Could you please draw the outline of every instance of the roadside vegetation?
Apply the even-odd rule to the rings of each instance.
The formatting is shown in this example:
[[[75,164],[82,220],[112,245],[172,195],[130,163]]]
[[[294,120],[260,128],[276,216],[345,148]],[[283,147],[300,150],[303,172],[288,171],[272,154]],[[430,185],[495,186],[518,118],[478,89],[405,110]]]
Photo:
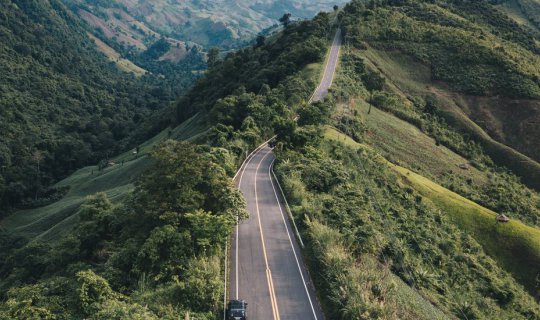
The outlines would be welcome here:
[[[429,51],[436,48],[425,48],[425,56],[415,56],[423,46],[437,46],[432,42],[414,38],[436,21],[447,26],[430,37],[453,46],[458,34],[462,45],[477,41],[451,28],[474,28],[476,23],[506,39],[511,39],[529,50],[536,50],[526,38],[514,37],[511,31],[515,26],[495,23],[503,18],[484,3],[436,2],[429,4],[412,1],[353,1],[339,14],[346,33],[341,64],[330,97],[324,102],[299,111],[299,127],[288,135],[280,135],[275,149],[278,156],[276,170],[306,241],[310,267],[315,278],[326,313],[334,319],[427,319],[448,318],[471,319],[538,319],[540,244],[540,195],[523,184],[522,179],[486,152],[484,143],[471,137],[445,113],[444,103],[438,90],[425,90],[427,85],[472,95],[488,96],[502,85],[507,96],[537,98],[516,87],[535,79],[508,68],[498,79],[472,79],[483,72],[489,73],[502,66],[483,51],[486,64],[476,61],[465,61],[474,43],[465,51]],[[500,212],[510,216],[512,222],[505,224],[497,223],[495,218]],[[478,7],[486,7],[491,18],[479,21]],[[469,75],[458,70],[465,65],[482,70]],[[488,85],[490,89],[474,91],[475,80]],[[505,56],[506,63],[511,64],[515,56]],[[511,85],[502,83],[511,78],[518,82]],[[443,17],[456,19],[455,23],[446,23]],[[528,72],[535,70],[535,66],[523,68]],[[438,62],[444,60],[437,75]]]
[[[216,50],[209,56],[209,70],[166,116],[177,128],[168,128],[137,148],[138,153],[126,152],[112,159],[117,163],[95,173],[96,167],[85,167],[57,184],[67,195],[44,208],[16,212],[0,223],[0,319],[28,318],[55,319],[177,319],[188,315],[197,319],[216,319],[222,310],[224,246],[237,217],[246,218],[244,199],[229,180],[251,149],[275,134],[276,171],[306,244],[305,255],[328,319],[540,319],[538,300],[540,194],[525,186],[512,168],[504,168],[480,140],[473,138],[449,117],[439,90],[423,91],[427,84],[409,80],[409,73],[396,67],[389,74],[381,63],[385,51],[396,53],[391,60],[411,58],[415,67],[429,65],[433,69],[416,68],[425,81],[462,94],[487,96],[499,90],[509,97],[535,101],[540,93],[534,54],[537,44],[485,2],[439,1],[354,1],[338,13],[345,36],[340,68],[328,99],[308,106],[307,101],[317,84],[324,55],[332,36],[332,16],[323,12],[310,21],[284,23],[283,32],[259,38],[253,46],[220,57]],[[498,212],[511,216],[511,223],[501,224],[494,220]],[[470,30],[484,32],[482,42]],[[448,51],[457,44],[461,51]]]
[[[538,317],[537,301],[493,258],[489,256],[470,230],[459,228],[448,208],[442,207],[429,196],[401,182],[401,176],[396,174],[375,151],[334,130],[329,133],[321,131],[317,139],[304,145],[296,144],[277,153],[280,159],[277,169],[295,216],[303,227],[311,252],[312,270],[318,270],[316,278],[328,314],[335,319],[418,318],[431,319],[431,304],[448,317],[455,317],[463,319],[496,318],[530,319]],[[407,290],[391,279],[385,272],[391,272],[420,294],[422,303],[411,310],[398,303],[396,290]],[[494,216],[490,216],[490,224],[495,224]],[[523,268],[534,267],[533,262]],[[520,252],[509,252],[518,256]],[[352,260],[356,267],[351,269]],[[534,259],[524,255],[525,259]]]

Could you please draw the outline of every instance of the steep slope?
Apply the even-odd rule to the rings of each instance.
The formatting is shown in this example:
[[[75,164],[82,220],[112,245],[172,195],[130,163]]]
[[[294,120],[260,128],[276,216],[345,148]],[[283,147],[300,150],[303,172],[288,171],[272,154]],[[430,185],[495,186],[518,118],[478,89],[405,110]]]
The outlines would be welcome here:
[[[496,0],[491,2],[500,5],[497,7],[507,14],[510,18],[514,19],[517,23],[525,26],[530,28],[535,31],[540,31],[540,2],[537,0]]]
[[[412,34],[406,14],[449,22],[439,17],[458,19],[465,35],[477,30],[476,22],[489,20],[491,11],[473,14],[461,1],[406,1],[355,1],[339,15],[346,32],[340,67],[328,100],[308,106],[332,28],[333,16],[321,13],[314,20],[295,23],[254,46],[230,54],[214,62],[203,78],[176,105],[177,128],[163,131],[138,149],[118,155],[114,165],[96,173],[86,167],[57,185],[71,187],[65,198],[40,210],[20,211],[2,221],[6,230],[0,231],[0,319],[34,315],[62,318],[123,318],[174,319],[188,315],[198,319],[214,319],[223,307],[223,254],[236,217],[245,218],[244,201],[229,179],[250,150],[277,133],[274,151],[277,155],[276,170],[306,245],[305,256],[327,317],[341,319],[540,319],[536,278],[539,254],[540,193],[524,186],[512,172],[495,164],[481,141],[475,142],[461,126],[447,120],[445,111],[453,111],[470,121],[453,96],[474,96],[467,90],[486,89],[473,95],[484,98],[494,89],[535,102],[534,57],[523,48],[533,45],[522,35],[497,31],[509,48],[525,54],[505,59],[508,68],[467,60],[471,51],[444,56],[445,50],[436,51],[443,59],[432,64],[428,49],[423,61],[404,49],[394,50],[392,45],[429,46],[431,42],[417,43],[407,38]],[[481,73],[479,78],[453,70],[440,80],[432,72],[454,58]],[[380,41],[398,35],[407,41],[381,46]],[[511,223],[497,223],[493,217],[500,212],[510,216]],[[372,19],[367,34],[380,34],[374,40],[364,35],[365,19]],[[473,39],[464,36],[460,48],[475,48]],[[485,31],[499,26],[487,24],[480,28]],[[156,144],[151,157],[142,156]],[[190,139],[198,145],[173,140]],[[451,97],[454,104],[447,103],[441,97]],[[404,22],[393,22],[394,14]],[[359,31],[352,40],[350,30]]]
[[[540,188],[540,155],[536,144],[540,137],[538,122],[540,117],[540,48],[534,35],[484,1],[471,3],[456,1],[448,1],[446,6],[442,3],[422,4],[415,2],[402,6],[384,6],[372,9],[374,14],[364,16],[362,22],[355,20],[356,16],[344,16],[345,32],[353,45],[365,48],[370,47],[382,55],[372,55],[371,63],[373,67],[390,79],[395,86],[394,90],[414,101],[427,96],[435,97],[435,111],[444,117],[449,123],[481,144],[496,163],[506,166],[518,174],[531,187]],[[413,78],[400,79],[395,72],[395,66],[414,64],[418,70]],[[363,4],[357,1],[355,5],[360,11]]]
[[[157,109],[169,102],[172,98],[165,88],[158,87],[160,80],[158,76],[149,75],[139,79],[121,71],[107,61],[87,35],[84,25],[58,1],[31,0],[17,1],[0,1],[1,11],[0,18],[0,134],[0,211],[25,202],[25,206],[35,206],[62,196],[55,189],[47,190],[51,184],[82,166],[99,162],[135,143],[130,140],[136,133],[144,137],[147,126],[144,121]]]

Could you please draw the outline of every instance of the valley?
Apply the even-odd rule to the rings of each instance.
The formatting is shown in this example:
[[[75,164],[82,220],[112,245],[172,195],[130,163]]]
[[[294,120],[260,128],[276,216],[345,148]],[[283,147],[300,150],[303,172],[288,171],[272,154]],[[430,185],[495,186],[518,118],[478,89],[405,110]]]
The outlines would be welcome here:
[[[539,156],[540,46],[536,13],[540,6],[537,0],[474,1],[444,0],[429,1],[353,0],[348,3],[316,3],[304,1],[188,1],[181,3],[133,1],[40,0],[26,1],[0,0],[1,81],[0,198],[5,209],[0,219],[0,319],[223,319],[229,299],[246,299],[248,318],[390,319],[540,319],[540,161]],[[292,12],[293,20],[276,21],[286,12]],[[45,43],[34,37],[41,32],[48,38]]]

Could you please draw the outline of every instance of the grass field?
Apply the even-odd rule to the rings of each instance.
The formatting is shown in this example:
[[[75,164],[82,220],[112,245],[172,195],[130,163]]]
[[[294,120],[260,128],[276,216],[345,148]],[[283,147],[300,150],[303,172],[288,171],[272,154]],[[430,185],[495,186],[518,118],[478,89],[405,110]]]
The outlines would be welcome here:
[[[324,292],[321,300],[323,308],[327,314],[337,315],[335,310],[328,310],[336,307],[336,302],[331,302],[327,299],[336,298],[336,287],[348,294],[338,296],[344,300],[351,299],[343,305],[368,305],[375,302],[370,295],[371,287],[375,284],[385,292],[384,302],[379,306],[399,310],[394,316],[403,319],[453,319],[447,315],[426,299],[414,288],[406,284],[402,279],[391,272],[387,265],[381,264],[374,255],[366,253],[357,258],[352,254],[342,233],[321,222],[315,220],[308,223],[309,238],[311,238],[309,250],[311,256],[316,255],[316,260],[321,261],[323,271],[313,274],[314,280]],[[354,300],[361,295],[362,302]],[[328,278],[333,283],[328,286]],[[388,315],[380,319],[389,319]],[[312,263],[311,268],[318,267]]]
[[[540,274],[540,230],[526,225],[516,220],[512,220],[508,223],[497,223],[495,219],[497,213],[483,207],[461,196],[410,170],[394,164],[381,157],[381,163],[387,165],[399,175],[403,183],[414,189],[442,210],[458,226],[473,237],[481,244],[485,251],[510,273],[525,287],[534,295],[538,295],[540,292],[534,292],[537,278]],[[331,127],[327,127],[324,134],[327,139],[338,141],[354,148],[373,149],[369,145],[359,144],[344,134]]]
[[[74,225],[78,222],[77,212],[87,196],[100,192],[106,193],[113,202],[117,202],[124,198],[133,188],[133,184],[137,178],[150,164],[150,160],[147,156],[154,146],[168,139],[193,140],[205,133],[204,119],[201,115],[196,115],[175,128],[166,129],[140,146],[140,151],[136,158],[130,150],[111,160],[117,164],[99,171],[97,166],[91,166],[80,169],[67,178],[59,182],[54,186],[61,187],[70,187],[69,192],[60,200],[47,206],[28,210],[18,211],[2,220],[0,225],[6,229],[27,237],[48,240],[58,239]]]
[[[437,145],[434,139],[426,135],[415,126],[405,121],[400,119],[389,113],[373,107],[370,114],[367,114],[368,106],[364,101],[358,101],[357,106],[364,118],[364,122],[368,129],[366,140],[370,145],[374,147],[386,158],[394,163],[399,164],[412,169],[428,176],[436,178],[445,173],[451,172],[456,175],[473,179],[476,184],[481,185],[487,182],[487,178],[484,173],[469,165],[466,170],[460,168],[460,165],[469,164],[468,160],[442,145]]]
[[[439,207],[463,230],[470,234],[483,246],[484,250],[508,271],[523,285],[531,292],[537,290],[535,280],[540,274],[540,230],[526,225],[516,220],[512,220],[507,223],[498,223],[495,218],[498,214],[487,209],[409,170],[395,165],[390,165],[393,170],[401,175],[403,181]],[[537,296],[540,292],[534,292]]]

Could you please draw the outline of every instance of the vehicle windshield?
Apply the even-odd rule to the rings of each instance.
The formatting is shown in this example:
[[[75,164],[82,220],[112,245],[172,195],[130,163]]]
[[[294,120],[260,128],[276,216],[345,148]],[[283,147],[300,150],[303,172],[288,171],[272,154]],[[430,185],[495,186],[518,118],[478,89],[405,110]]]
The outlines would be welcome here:
[[[229,309],[230,315],[237,316],[244,316],[245,312],[245,306],[243,302],[241,301],[231,301],[229,304]]]

